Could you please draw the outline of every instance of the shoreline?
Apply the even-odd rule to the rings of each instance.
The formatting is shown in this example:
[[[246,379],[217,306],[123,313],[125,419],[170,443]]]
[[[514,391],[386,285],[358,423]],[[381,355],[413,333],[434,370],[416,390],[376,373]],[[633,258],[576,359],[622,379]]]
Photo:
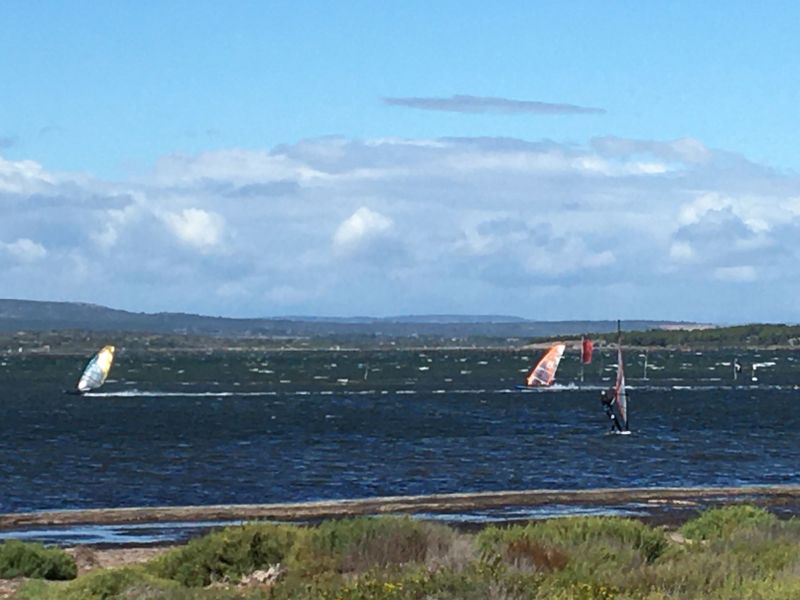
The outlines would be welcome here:
[[[581,490],[532,490],[396,496],[287,503],[103,508],[42,511],[0,514],[0,531],[44,527],[65,527],[83,525],[124,525],[186,522],[270,520],[293,521],[315,521],[324,519],[387,514],[409,514],[454,515],[465,511],[556,506],[573,507],[612,508],[634,504],[650,509],[645,517],[659,521],[668,517],[667,513],[693,511],[709,506],[747,502],[780,509],[785,514],[800,514],[800,485],[750,485],[713,487],[602,488]]]

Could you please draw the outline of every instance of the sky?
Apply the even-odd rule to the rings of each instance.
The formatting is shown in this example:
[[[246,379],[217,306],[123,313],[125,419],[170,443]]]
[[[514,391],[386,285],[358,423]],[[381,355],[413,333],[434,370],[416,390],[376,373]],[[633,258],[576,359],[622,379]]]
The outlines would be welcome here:
[[[542,319],[675,319],[721,323],[764,321],[797,322],[800,209],[800,146],[796,141],[800,114],[800,5],[788,2],[506,2],[490,7],[483,2],[249,2],[25,2],[8,0],[0,8],[0,297],[90,302],[136,311],[178,311],[231,316],[319,315],[503,314]]]

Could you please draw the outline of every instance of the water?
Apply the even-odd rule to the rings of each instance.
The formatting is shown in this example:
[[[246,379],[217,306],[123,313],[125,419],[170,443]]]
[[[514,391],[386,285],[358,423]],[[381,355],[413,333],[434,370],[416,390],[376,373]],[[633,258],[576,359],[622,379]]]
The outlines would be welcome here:
[[[56,527],[36,527],[4,530],[0,530],[0,542],[13,539],[43,543],[49,545],[70,546],[90,544],[106,546],[153,545],[185,541],[223,527],[241,524],[241,521],[201,521],[199,522],[171,522],[152,524],[86,525],[76,525]]]
[[[800,483],[800,393],[794,389],[800,370],[791,352],[763,352],[740,355],[748,381],[752,362],[776,362],[757,371],[758,382],[734,388],[727,354],[649,353],[649,380],[638,380],[644,358],[632,352],[626,358],[627,375],[634,388],[630,401],[632,436],[611,436],[597,395],[613,376],[613,355],[597,354],[585,377],[594,388],[518,394],[513,388],[538,352],[485,351],[365,352],[208,353],[192,355],[127,356],[123,349],[102,394],[78,397],[61,394],[79,375],[83,359],[9,355],[0,359],[0,512],[107,507],[280,502],[389,495],[545,488],[732,485]],[[577,377],[577,359],[568,355],[559,374],[563,383]]]

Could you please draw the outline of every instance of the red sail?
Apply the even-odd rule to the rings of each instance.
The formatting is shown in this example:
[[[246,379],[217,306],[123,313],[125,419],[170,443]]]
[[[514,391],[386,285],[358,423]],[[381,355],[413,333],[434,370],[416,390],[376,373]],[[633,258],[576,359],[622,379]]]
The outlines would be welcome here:
[[[582,343],[581,360],[583,364],[590,364],[592,360],[593,346],[593,342],[589,339],[583,338]]]

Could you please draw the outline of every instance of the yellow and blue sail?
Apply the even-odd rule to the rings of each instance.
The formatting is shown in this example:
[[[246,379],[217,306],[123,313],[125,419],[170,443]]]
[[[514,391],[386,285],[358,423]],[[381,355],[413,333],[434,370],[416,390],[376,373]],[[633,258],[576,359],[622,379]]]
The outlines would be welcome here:
[[[99,388],[106,380],[111,368],[114,357],[115,347],[111,345],[107,345],[94,355],[87,365],[77,385],[77,391],[84,393]]]

